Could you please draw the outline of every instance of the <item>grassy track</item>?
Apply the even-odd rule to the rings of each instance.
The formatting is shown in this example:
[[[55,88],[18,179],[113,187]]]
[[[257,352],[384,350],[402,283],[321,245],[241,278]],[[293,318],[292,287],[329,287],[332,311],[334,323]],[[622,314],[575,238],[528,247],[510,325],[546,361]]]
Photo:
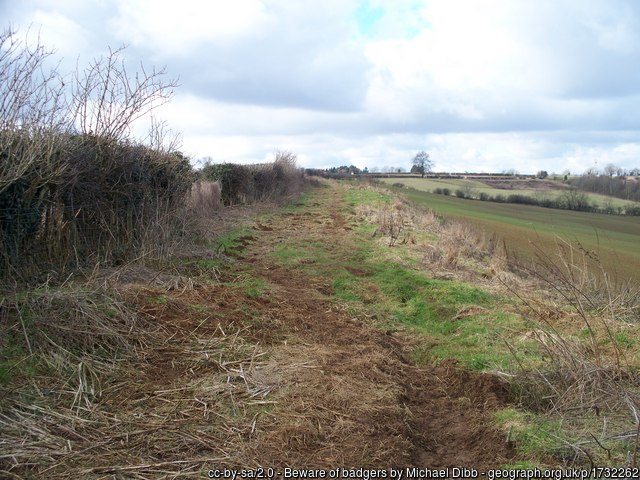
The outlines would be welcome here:
[[[483,202],[427,193],[413,189],[403,189],[404,195],[417,204],[428,207],[440,214],[470,220],[491,233],[495,233],[504,238],[510,250],[523,259],[531,258],[535,253],[537,247],[553,253],[558,237],[574,242],[578,242],[586,249],[596,252],[604,268],[620,280],[629,279],[640,280],[640,218],[618,216],[550,209],[532,206]]]

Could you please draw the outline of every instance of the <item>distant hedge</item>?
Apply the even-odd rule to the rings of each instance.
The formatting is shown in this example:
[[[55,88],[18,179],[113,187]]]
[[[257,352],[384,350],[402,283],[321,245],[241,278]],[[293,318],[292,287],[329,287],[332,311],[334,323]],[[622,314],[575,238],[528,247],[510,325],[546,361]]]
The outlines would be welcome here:
[[[556,199],[551,199],[545,198],[539,199],[535,197],[521,194],[510,194],[506,196],[501,194],[493,196],[481,191],[477,197],[469,194],[462,189],[458,189],[454,192],[456,197],[466,199],[474,199],[482,201],[489,201],[499,203],[509,203],[538,206],[550,208],[599,213],[635,216],[640,216],[640,206],[614,207],[608,207],[600,208],[590,203],[586,193],[573,189],[567,190]],[[432,193],[446,195],[450,195],[449,189],[435,188]]]
[[[277,152],[273,163],[249,165],[243,165],[228,163],[206,165],[200,172],[201,177],[205,180],[218,182],[220,186],[222,203],[227,206],[252,204],[263,200],[277,200],[300,191],[308,182],[307,178],[302,170],[296,167],[296,156],[289,152]]]

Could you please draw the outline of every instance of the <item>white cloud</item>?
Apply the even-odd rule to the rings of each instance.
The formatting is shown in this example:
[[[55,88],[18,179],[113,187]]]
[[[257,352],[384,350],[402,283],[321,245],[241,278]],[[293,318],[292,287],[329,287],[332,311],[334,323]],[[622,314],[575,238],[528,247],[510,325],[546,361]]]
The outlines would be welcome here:
[[[110,23],[122,41],[146,49],[160,51],[168,55],[187,55],[195,48],[204,44],[236,41],[243,36],[252,35],[270,20],[264,4],[258,0],[182,0],[178,2],[171,0],[118,0],[117,5],[117,13]]]

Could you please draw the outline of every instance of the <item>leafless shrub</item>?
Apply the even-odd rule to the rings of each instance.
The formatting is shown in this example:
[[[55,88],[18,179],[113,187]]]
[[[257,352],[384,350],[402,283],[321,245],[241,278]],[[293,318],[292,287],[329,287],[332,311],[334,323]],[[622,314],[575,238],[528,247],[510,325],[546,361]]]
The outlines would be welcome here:
[[[408,222],[408,219],[403,209],[396,204],[395,208],[390,205],[383,205],[377,210],[376,223],[378,226],[376,231],[389,238],[389,247],[394,246],[398,240],[401,234],[405,231],[405,227]]]
[[[128,72],[123,59],[124,46],[114,50],[110,49],[106,57],[93,60],[85,70],[75,74],[72,91],[72,106],[77,130],[81,133],[107,139],[123,140],[130,137],[130,128],[134,121],[140,118],[159,106],[169,101],[177,84],[177,80],[164,81],[166,69],[146,71],[144,66],[140,64],[140,70],[133,75]]]
[[[33,134],[35,132],[47,132],[59,130],[65,126],[67,120],[66,101],[63,78],[55,68],[47,70],[46,64],[54,52],[45,48],[38,40],[33,44],[20,40],[15,30],[5,29],[0,35],[0,96],[0,131],[14,131],[19,130]]]
[[[640,289],[628,286],[615,285],[610,281],[607,273],[600,264],[595,253],[585,249],[579,244],[575,245],[561,238],[556,238],[556,252],[551,254],[536,245],[535,259],[532,265],[517,265],[521,272],[537,279],[553,296],[545,298],[525,296],[517,294],[530,311],[547,323],[544,312],[548,311],[550,299],[555,298],[556,302],[553,306],[567,312],[580,321],[588,333],[589,353],[596,365],[601,368],[612,358],[617,369],[623,368],[625,362],[611,328],[632,319],[639,312]],[[605,353],[601,344],[603,334],[610,347]]]
[[[573,423],[584,423],[581,434],[590,437],[581,443],[583,455],[590,443],[596,448],[603,448],[599,438],[603,440],[608,416],[621,416],[626,410],[626,421],[620,420],[618,428],[628,428],[632,433],[621,438],[626,440],[640,433],[640,379],[631,357],[636,354],[620,343],[629,327],[634,328],[640,306],[638,288],[616,285],[609,281],[607,273],[598,264],[593,252],[562,239],[557,239],[555,254],[537,248],[535,263],[531,265],[517,265],[520,274],[534,278],[538,281],[538,288],[524,291],[505,282],[505,284],[520,301],[521,315],[531,321],[531,329],[526,335],[528,340],[533,340],[540,348],[544,362],[535,368],[522,365],[519,372],[512,380],[516,392],[520,392],[521,403],[526,407],[551,413],[562,418],[570,416]],[[603,417],[604,427],[595,425],[589,421],[589,411]],[[632,457],[631,464],[636,465],[636,453]],[[514,347],[512,351],[516,359],[518,355]],[[580,336],[569,332],[581,331]]]

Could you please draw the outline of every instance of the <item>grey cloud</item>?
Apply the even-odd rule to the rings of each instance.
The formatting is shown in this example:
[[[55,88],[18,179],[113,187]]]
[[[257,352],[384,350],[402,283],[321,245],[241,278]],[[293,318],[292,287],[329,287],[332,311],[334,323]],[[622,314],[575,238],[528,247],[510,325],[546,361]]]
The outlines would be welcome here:
[[[289,107],[321,111],[353,112],[361,109],[368,87],[370,65],[361,47],[351,43],[350,37],[356,27],[339,18],[339,12],[347,7],[336,7],[335,12],[328,8],[315,6],[308,8],[276,6],[271,9],[271,21],[258,30],[231,42],[211,40],[193,50],[183,52],[179,55],[157,51],[152,45],[148,46],[147,55],[169,64],[171,69],[179,72],[184,89],[197,95],[223,102],[279,107]]]
[[[218,47],[203,49],[197,55],[199,65],[195,68],[191,59],[183,59],[171,62],[172,67],[180,69],[183,88],[204,97],[227,102],[282,107],[290,107],[326,111],[350,111],[359,110],[366,95],[368,63],[358,50],[345,51],[312,45],[287,44],[273,39],[269,44],[262,44],[259,49],[253,44],[235,45],[233,49]]]

